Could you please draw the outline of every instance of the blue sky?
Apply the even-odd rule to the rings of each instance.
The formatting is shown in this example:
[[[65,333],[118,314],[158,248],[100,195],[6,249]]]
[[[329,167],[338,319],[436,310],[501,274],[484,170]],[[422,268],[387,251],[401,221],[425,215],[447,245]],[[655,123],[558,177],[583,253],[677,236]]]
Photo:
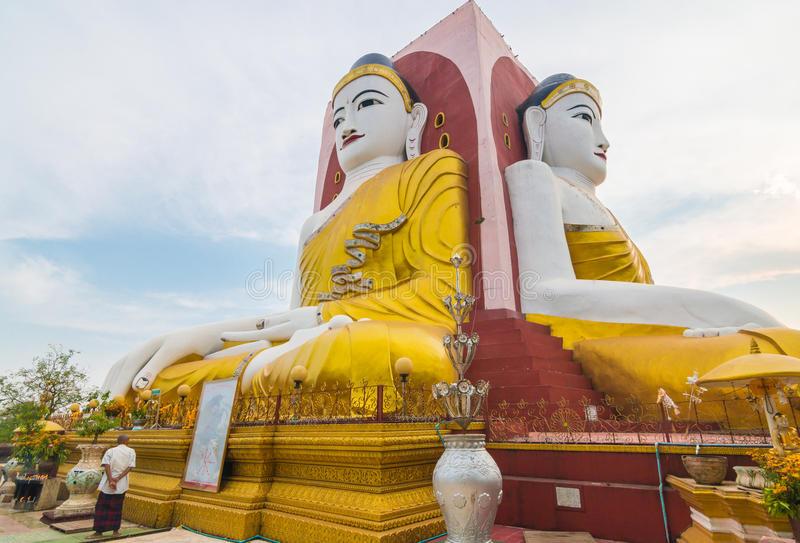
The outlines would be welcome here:
[[[79,360],[99,384],[107,367],[139,342],[178,327],[274,311],[288,303],[275,293],[256,300],[244,288],[249,276],[268,265],[279,271],[292,268],[299,226],[312,207],[322,114],[333,85],[352,62],[368,50],[393,54],[459,5],[455,1],[389,3],[352,1],[281,4],[273,2],[16,2],[0,4],[0,120],[0,371],[20,367],[53,342],[82,351]],[[637,2],[483,2],[482,8],[529,69],[539,77],[567,70],[593,81],[604,95],[604,129],[611,142],[608,179],[598,192],[647,255],[658,283],[715,290],[760,305],[789,325],[800,328],[800,157],[796,137],[800,116],[800,75],[794,67],[800,43],[794,24],[800,17],[800,4],[793,1],[761,3],[730,1],[651,3]]]

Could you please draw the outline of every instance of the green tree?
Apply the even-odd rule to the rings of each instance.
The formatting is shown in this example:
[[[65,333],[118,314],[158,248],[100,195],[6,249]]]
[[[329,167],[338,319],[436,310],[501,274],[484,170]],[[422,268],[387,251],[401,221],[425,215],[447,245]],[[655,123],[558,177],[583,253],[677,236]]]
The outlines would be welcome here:
[[[43,409],[38,402],[27,401],[13,405],[5,410],[0,417],[0,443],[11,443],[16,428],[21,428],[25,431],[38,430],[41,425],[41,420],[44,413]]]
[[[86,373],[71,360],[78,352],[71,349],[65,351],[60,345],[50,345],[49,353],[34,358],[32,367],[24,368],[0,378],[0,413],[7,419],[7,413],[16,406],[25,402],[36,401],[40,402],[44,410],[44,417],[49,416],[57,409],[74,402],[79,402],[85,396],[88,378]]]

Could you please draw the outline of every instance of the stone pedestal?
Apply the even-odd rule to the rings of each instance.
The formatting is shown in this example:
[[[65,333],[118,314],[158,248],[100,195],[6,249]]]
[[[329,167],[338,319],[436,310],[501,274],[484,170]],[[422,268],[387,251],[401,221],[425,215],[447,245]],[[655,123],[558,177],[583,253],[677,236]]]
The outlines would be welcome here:
[[[763,537],[774,538],[786,538],[793,542],[791,527],[786,517],[771,517],[764,507],[762,495],[758,492],[739,488],[735,482],[728,481],[716,486],[701,485],[688,478],[681,478],[670,475],[666,481],[678,491],[681,497],[688,505],[691,512],[692,526],[683,533],[678,540],[679,543],[748,543],[761,541]]]
[[[61,485],[61,481],[57,478],[52,478],[44,480],[42,490],[40,495],[34,506],[34,510],[39,511],[46,511],[52,509],[56,506],[59,492]]]
[[[0,486],[0,503],[7,503],[12,501],[15,490],[15,480],[23,468],[16,459],[12,458],[4,464],[2,468],[3,478],[3,482]]]

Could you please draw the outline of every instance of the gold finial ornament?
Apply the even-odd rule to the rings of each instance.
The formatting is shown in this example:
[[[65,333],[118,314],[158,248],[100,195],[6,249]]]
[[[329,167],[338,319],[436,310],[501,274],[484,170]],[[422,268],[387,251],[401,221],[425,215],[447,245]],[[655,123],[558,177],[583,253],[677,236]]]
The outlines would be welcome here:
[[[184,398],[188,396],[191,392],[191,386],[187,384],[181,384],[177,389],[177,395],[182,398]]]
[[[455,296],[449,295],[443,299],[444,305],[456,324],[456,334],[443,336],[443,342],[447,355],[458,375],[458,381],[454,383],[440,382],[433,386],[433,397],[442,402],[450,417],[465,430],[478,415],[489,390],[489,382],[480,380],[473,385],[465,376],[475,356],[479,338],[478,333],[466,334],[463,330],[463,324],[471,312],[475,302],[474,296],[465,294],[460,290],[460,280],[459,269],[463,261],[462,256],[454,255],[451,260],[456,272]]]
[[[141,400],[146,402],[150,400],[152,397],[152,391],[149,389],[144,390],[140,391],[139,396]]]

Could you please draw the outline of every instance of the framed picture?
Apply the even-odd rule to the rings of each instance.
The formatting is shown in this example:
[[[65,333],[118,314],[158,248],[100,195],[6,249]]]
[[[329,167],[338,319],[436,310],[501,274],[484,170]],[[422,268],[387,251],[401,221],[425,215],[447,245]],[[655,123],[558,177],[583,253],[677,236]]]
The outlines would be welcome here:
[[[183,488],[212,492],[219,492],[226,451],[227,442],[232,420],[232,413],[238,387],[239,377],[234,377],[229,379],[211,381],[204,383],[201,393],[191,446],[181,484]]]

